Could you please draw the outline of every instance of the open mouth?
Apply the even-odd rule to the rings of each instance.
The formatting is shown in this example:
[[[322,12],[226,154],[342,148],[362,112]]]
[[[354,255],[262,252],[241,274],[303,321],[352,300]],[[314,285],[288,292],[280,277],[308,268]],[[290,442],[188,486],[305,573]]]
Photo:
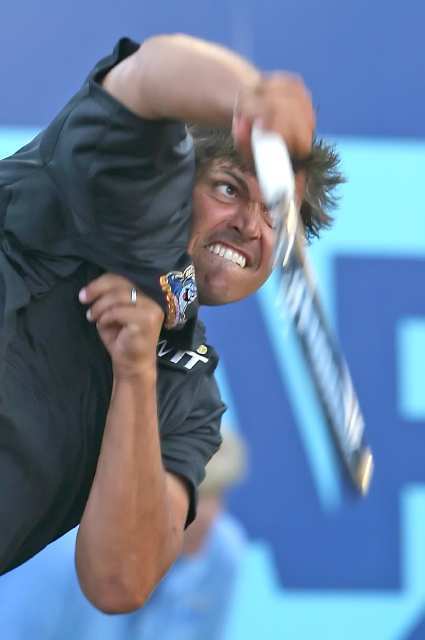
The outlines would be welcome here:
[[[229,247],[219,243],[214,243],[207,246],[208,251],[220,257],[237,265],[243,269],[247,263],[246,257],[234,249],[229,248]]]

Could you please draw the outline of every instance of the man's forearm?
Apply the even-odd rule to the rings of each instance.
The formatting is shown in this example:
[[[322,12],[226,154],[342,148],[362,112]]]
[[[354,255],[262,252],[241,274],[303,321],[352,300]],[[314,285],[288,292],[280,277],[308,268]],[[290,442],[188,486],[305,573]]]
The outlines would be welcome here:
[[[170,118],[218,126],[230,126],[235,99],[241,89],[255,86],[259,79],[260,75],[257,69],[247,61],[235,53],[223,47],[184,35],[156,36],[144,42],[138,52],[114,68],[106,77],[104,81],[105,88],[132,110],[143,117],[155,119]]]
[[[157,418],[156,387],[156,372],[153,366],[135,380],[115,381],[96,473],[81,523],[77,543],[77,567],[82,587],[88,597],[97,607],[110,612],[131,610],[141,605],[179,551],[180,535],[173,525],[173,516],[168,498],[166,476],[161,460]]]

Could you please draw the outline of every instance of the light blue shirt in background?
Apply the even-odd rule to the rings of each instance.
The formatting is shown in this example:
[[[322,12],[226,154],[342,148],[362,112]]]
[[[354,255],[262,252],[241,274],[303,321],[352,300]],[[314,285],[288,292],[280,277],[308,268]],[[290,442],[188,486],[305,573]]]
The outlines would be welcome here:
[[[80,591],[74,566],[75,530],[49,546],[29,562],[0,578],[0,639],[8,640],[122,640],[139,638],[143,640],[221,640],[232,603],[232,597],[240,563],[246,546],[244,533],[235,519],[227,514],[221,514],[211,529],[207,539],[199,553],[179,559],[158,587],[144,608],[132,614],[120,615],[105,615],[96,610],[85,598]]]

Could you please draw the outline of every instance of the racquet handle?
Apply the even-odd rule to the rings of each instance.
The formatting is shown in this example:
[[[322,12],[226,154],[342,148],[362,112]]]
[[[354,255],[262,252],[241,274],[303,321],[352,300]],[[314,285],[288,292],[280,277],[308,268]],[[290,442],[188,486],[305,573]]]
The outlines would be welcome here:
[[[293,199],[295,187],[293,171],[287,147],[283,140],[277,133],[261,129],[258,125],[254,124],[251,136],[251,141],[257,176],[265,203],[268,208],[272,209],[279,205],[282,200],[288,201]]]

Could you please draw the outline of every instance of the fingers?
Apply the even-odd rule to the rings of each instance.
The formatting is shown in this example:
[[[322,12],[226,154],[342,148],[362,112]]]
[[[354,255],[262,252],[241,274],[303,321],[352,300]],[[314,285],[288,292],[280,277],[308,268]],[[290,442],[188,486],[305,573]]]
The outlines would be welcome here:
[[[102,315],[109,309],[117,305],[126,306],[128,305],[135,306],[131,301],[131,293],[133,286],[128,280],[114,274],[104,274],[92,282],[80,291],[79,298],[85,304],[90,305],[86,313],[87,319],[92,322],[97,322]]]
[[[113,306],[107,309],[98,317],[97,322],[98,327],[101,328],[113,325],[125,326],[130,329],[130,333],[136,333],[140,328],[140,312],[132,306]]]
[[[142,313],[134,306],[113,306],[102,313],[98,319],[96,324],[99,334],[107,347],[111,348],[113,342],[115,342],[120,354],[116,354],[112,348],[112,358],[118,355],[122,357],[124,355],[128,358],[143,358],[147,357],[151,358],[156,351],[156,346],[159,336],[162,324],[162,319],[158,323],[158,317],[151,314]]]
[[[299,76],[286,73],[278,73],[262,78],[255,88],[245,89],[239,96],[235,110],[233,126],[233,136],[238,147],[245,156],[250,152],[250,135],[253,122],[258,121],[263,128],[269,130],[277,132],[285,141],[292,157],[301,158],[308,156],[311,150],[316,122],[314,110],[310,93]]]
[[[114,274],[106,273],[90,282],[90,283],[79,292],[79,300],[85,304],[92,304],[95,300],[104,295],[114,290],[128,291],[128,301],[131,301],[131,290],[134,285],[124,277]]]
[[[87,319],[92,322],[97,322],[102,316],[108,310],[117,306],[127,306],[134,310],[134,307],[138,304],[131,303],[130,296],[130,292],[127,290],[120,287],[102,295],[88,308],[86,315]]]
[[[156,326],[162,324],[164,316],[163,311],[157,303],[146,296],[124,277],[114,274],[107,273],[92,281],[79,292],[79,298],[82,303],[89,306],[86,315],[88,320],[97,323],[101,326],[108,324],[122,322],[119,318],[113,319],[112,311],[118,309],[123,310],[125,314],[121,316],[124,324],[130,322],[137,324],[142,323],[148,329],[147,324],[151,321]],[[134,287],[137,293],[136,302],[132,302],[131,293]]]

